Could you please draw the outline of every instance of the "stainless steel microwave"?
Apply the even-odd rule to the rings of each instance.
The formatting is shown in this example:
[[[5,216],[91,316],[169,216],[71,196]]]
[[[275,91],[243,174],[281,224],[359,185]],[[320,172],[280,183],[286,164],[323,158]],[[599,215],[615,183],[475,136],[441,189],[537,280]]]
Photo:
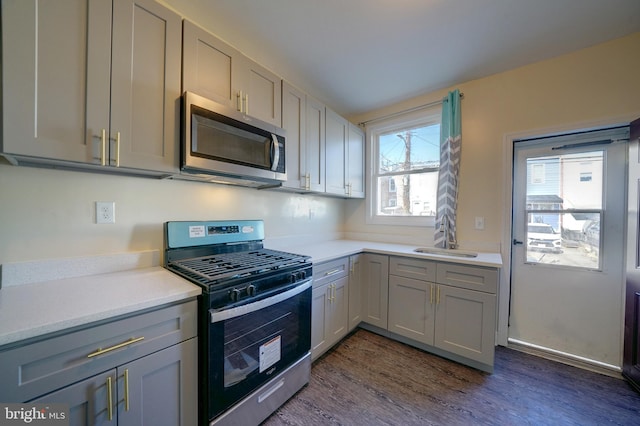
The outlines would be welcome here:
[[[283,129],[241,113],[229,107],[210,100],[191,92],[184,92],[183,99],[181,165],[181,173],[197,176],[202,180],[261,188],[279,186],[286,180],[285,155],[285,133]]]

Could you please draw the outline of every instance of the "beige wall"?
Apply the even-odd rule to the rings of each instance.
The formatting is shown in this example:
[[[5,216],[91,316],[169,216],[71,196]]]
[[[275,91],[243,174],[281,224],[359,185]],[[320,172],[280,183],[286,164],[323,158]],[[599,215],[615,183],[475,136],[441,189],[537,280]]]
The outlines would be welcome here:
[[[462,83],[451,88],[459,88],[464,94],[462,104],[462,151],[459,196],[458,227],[458,242],[477,249],[499,247],[510,227],[508,186],[510,161],[506,142],[515,135],[539,135],[545,133],[626,122],[640,115],[640,32],[629,36],[559,57],[481,79]],[[428,230],[412,228],[398,229],[372,226],[365,223],[365,202],[349,200],[346,204],[345,227],[351,236],[374,232],[377,239],[420,238],[432,242],[432,228]],[[448,89],[421,96],[381,110],[350,118],[354,122],[360,122],[440,99],[446,95]],[[474,216],[484,216],[485,231],[474,230]]]
[[[341,232],[343,220],[343,201],[335,199],[192,182],[159,180],[11,166],[0,161],[0,264],[19,261],[107,254],[163,248],[162,223],[171,220],[199,220],[264,219],[267,238],[279,241],[293,235],[310,237],[311,232],[319,238],[333,238]],[[95,201],[114,201],[116,205],[116,224],[95,224]]]

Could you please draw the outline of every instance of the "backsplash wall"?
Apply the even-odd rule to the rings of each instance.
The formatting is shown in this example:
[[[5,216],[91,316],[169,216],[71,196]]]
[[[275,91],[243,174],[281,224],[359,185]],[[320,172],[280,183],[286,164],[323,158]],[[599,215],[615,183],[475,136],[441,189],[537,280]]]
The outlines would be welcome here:
[[[164,245],[162,225],[165,221],[186,220],[264,219],[266,239],[289,239],[293,237],[320,239],[330,239],[342,236],[343,200],[307,194],[303,195],[203,183],[130,177],[13,166],[0,159],[0,264],[30,260],[97,255],[156,249],[161,251]],[[116,224],[95,224],[95,205],[96,201],[115,201]]]

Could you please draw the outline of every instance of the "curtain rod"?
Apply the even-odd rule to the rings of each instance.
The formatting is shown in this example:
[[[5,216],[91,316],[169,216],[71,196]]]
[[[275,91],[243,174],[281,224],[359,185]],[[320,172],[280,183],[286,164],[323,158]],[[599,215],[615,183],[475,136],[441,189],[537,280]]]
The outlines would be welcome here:
[[[369,123],[395,117],[404,114],[424,109],[441,104],[446,101],[447,101],[447,97],[446,97],[438,101],[435,101],[414,107],[393,113],[379,117],[368,120],[358,123],[359,126],[364,126]],[[464,99],[464,93],[460,92],[460,99]]]

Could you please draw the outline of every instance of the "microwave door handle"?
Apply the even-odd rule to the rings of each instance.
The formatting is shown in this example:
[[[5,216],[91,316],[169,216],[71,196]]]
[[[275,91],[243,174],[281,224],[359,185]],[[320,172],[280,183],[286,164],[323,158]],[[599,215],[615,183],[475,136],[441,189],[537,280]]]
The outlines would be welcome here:
[[[271,135],[272,139],[271,152],[272,164],[271,169],[272,171],[276,171],[279,163],[280,151],[279,147],[279,143],[276,135],[272,133]]]

